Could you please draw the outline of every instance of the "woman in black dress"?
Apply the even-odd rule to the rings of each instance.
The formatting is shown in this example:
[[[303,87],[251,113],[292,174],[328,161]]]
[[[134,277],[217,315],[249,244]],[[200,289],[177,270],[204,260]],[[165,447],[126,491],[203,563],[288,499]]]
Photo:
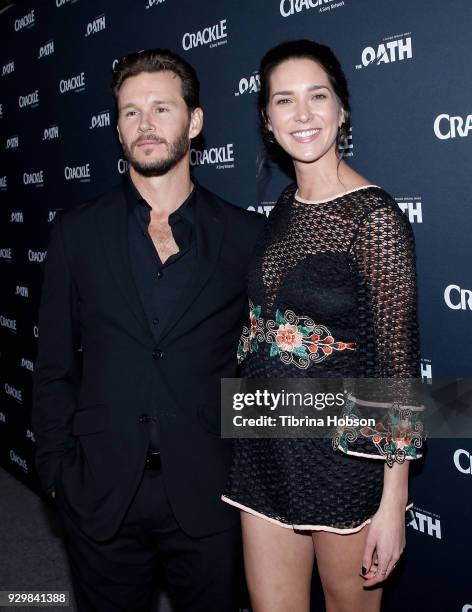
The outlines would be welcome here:
[[[410,225],[394,201],[381,187],[374,185],[347,165],[339,151],[349,131],[350,104],[346,81],[339,62],[328,47],[304,40],[285,43],[270,50],[261,61],[259,107],[265,136],[283,149],[293,162],[297,183],[285,189],[271,214],[267,229],[249,272],[250,325],[243,333],[238,353],[243,363],[242,376],[248,378],[313,377],[410,379],[419,377],[414,244]],[[387,422],[349,435],[342,431],[333,439],[242,439],[235,442],[234,460],[223,500],[241,509],[246,573],[254,612],[308,612],[312,571],[316,557],[328,612],[372,612],[380,610],[382,583],[393,570],[405,546],[405,511],[408,506],[408,459],[420,457],[421,437],[402,412],[401,426],[393,431]]]

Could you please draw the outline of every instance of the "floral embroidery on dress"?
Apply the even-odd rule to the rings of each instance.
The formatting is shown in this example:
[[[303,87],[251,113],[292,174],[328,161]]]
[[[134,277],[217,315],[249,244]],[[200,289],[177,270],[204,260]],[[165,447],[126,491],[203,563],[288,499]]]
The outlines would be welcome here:
[[[249,327],[244,326],[238,348],[238,361],[242,362],[248,353],[259,351],[259,343],[266,342],[270,344],[270,357],[279,357],[284,364],[292,364],[301,369],[307,369],[310,364],[321,362],[336,351],[355,350],[356,346],[353,342],[336,341],[329,330],[323,325],[317,324],[310,318],[306,316],[297,316],[292,310],[287,310],[283,313],[277,309],[275,316],[275,320],[269,319],[264,320],[261,316],[261,306],[255,306],[250,300],[250,322]]]
[[[358,431],[355,427],[340,427],[331,442],[335,450],[339,448],[348,455],[350,451],[349,445],[353,444],[362,437],[371,442],[385,459],[390,468],[395,462],[402,463],[408,458],[417,459],[418,449],[422,448],[424,436],[423,426],[421,422],[414,420],[411,409],[403,408],[397,404],[393,404],[386,414],[386,424],[382,421],[377,421],[374,427],[360,427]],[[354,408],[354,402],[350,401],[345,404],[342,413],[342,417],[355,415]],[[378,453],[371,452],[368,454],[377,455]]]

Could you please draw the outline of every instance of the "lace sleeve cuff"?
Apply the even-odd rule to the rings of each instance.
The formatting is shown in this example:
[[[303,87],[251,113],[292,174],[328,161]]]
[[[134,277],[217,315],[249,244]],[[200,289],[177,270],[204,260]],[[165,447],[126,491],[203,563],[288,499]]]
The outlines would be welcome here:
[[[333,448],[354,456],[385,460],[390,467],[396,462],[400,463],[422,457],[422,451],[425,437],[422,424],[423,407],[414,405],[410,406],[401,405],[397,403],[385,403],[365,401],[349,396],[340,417],[338,426],[332,441]]]

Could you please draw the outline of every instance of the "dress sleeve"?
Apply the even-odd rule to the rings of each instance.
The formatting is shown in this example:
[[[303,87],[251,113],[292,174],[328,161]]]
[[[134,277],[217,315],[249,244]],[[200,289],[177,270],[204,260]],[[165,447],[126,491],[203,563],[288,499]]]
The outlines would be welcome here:
[[[351,255],[358,281],[359,336],[361,375],[376,385],[367,385],[369,392],[365,394],[366,385],[358,384],[357,390],[362,387],[364,392],[352,394],[343,411],[343,417],[374,418],[368,425],[362,424],[338,428],[332,445],[348,454],[383,459],[391,466],[396,461],[402,464],[405,459],[420,458],[423,444],[422,425],[423,407],[417,396],[420,385],[419,339],[417,318],[415,253],[414,238],[411,226],[394,201],[387,197],[376,208],[365,215],[351,246]]]

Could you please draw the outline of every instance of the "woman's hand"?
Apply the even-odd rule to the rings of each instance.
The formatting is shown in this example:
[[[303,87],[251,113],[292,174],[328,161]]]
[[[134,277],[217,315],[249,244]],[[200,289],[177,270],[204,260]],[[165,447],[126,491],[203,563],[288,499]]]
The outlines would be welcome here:
[[[405,529],[405,506],[399,504],[385,505],[381,503],[379,509],[374,515],[370,524],[363,556],[361,574],[365,580],[364,587],[371,587],[384,581],[391,573],[399,559],[405,547],[406,542]]]

